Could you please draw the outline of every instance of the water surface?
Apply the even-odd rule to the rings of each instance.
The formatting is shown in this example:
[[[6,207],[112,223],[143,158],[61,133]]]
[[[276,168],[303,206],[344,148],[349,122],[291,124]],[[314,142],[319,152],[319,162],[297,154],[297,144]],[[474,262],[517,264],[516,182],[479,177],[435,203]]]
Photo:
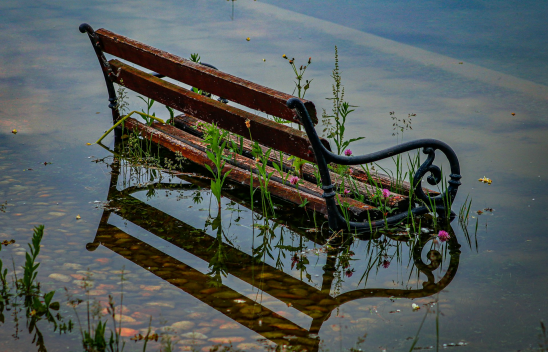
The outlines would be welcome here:
[[[111,294],[119,303],[122,269],[125,277],[123,290],[126,339],[147,327],[151,315],[154,330],[168,329],[179,350],[194,344],[196,350],[231,341],[234,347],[246,350],[285,345],[340,350],[351,347],[366,334],[363,350],[408,351],[429,303],[439,300],[439,344],[467,343],[458,350],[482,351],[521,350],[537,347],[540,321],[546,318],[547,267],[545,225],[548,215],[546,186],[547,77],[544,20],[546,5],[536,2],[460,2],[413,5],[399,2],[328,2],[242,1],[233,2],[46,2],[4,1],[0,6],[0,37],[4,45],[0,57],[0,205],[7,201],[6,212],[0,214],[0,240],[17,240],[1,252],[2,260],[20,266],[34,225],[46,225],[38,278],[45,290],[57,289],[56,299],[66,303],[64,291],[86,298],[80,280],[90,271],[94,284],[89,297],[105,302]],[[163,175],[162,181],[171,185],[150,190],[146,173],[137,178],[123,162],[117,181],[111,152],[92,143],[111,125],[106,89],[88,38],[77,31],[81,22],[108,29],[184,57],[198,51],[204,60],[227,72],[291,94],[293,76],[283,53],[304,64],[309,56],[313,61],[306,75],[314,80],[306,97],[329,110],[334,49],[337,44],[347,101],[358,106],[350,121],[349,137],[367,136],[353,146],[354,153],[365,153],[395,144],[389,112],[394,110],[400,118],[414,112],[413,129],[405,132],[404,139],[439,138],[453,147],[458,154],[464,179],[453,209],[458,210],[468,194],[473,200],[472,210],[495,209],[471,219],[470,232],[478,219],[477,246],[468,247],[463,231],[456,222],[451,225],[462,252],[457,256],[439,248],[444,260],[432,274],[437,283],[459,258],[448,287],[421,293],[429,277],[418,269],[408,245],[394,241],[356,241],[349,249],[354,255],[318,251],[326,241],[307,231],[314,223],[303,211],[293,215],[287,204],[279,202],[279,220],[265,222],[260,213],[250,211],[245,192],[236,188],[225,197],[220,218],[207,188],[208,181]],[[0,350],[33,350],[31,339],[22,322],[16,340],[14,321],[8,314],[0,332]],[[47,351],[80,349],[79,332],[59,335],[43,324]],[[427,347],[436,345],[436,314],[426,317],[417,346]],[[355,300],[328,300],[355,290],[362,290]],[[416,290],[418,294],[396,299],[392,290]],[[214,253],[226,253],[225,267],[214,264]],[[142,349],[142,342],[128,342],[127,350]],[[485,175],[494,181],[490,186],[476,181]],[[130,103],[137,109],[145,108],[133,95]],[[364,278],[370,259],[379,260]],[[167,118],[167,110],[157,106],[157,114]],[[67,317],[75,319],[73,311],[62,308]],[[67,275],[67,282],[59,281],[54,274]],[[136,187],[133,193],[117,194],[127,188]],[[261,244],[270,245],[273,249],[261,252]],[[201,170],[186,164],[189,173]],[[113,148],[111,136],[104,143]],[[196,204],[198,191],[203,201]],[[413,303],[423,306],[416,312]],[[426,262],[427,248],[421,258]]]

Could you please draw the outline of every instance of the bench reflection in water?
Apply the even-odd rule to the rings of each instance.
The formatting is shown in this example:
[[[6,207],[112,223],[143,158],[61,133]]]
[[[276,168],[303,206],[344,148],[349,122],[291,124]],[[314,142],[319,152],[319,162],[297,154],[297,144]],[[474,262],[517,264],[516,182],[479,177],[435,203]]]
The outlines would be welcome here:
[[[208,220],[207,225],[217,233],[215,237],[136,198],[132,194],[154,190],[177,190],[190,193],[209,184],[209,180],[179,175],[186,183],[151,183],[132,185],[120,172],[121,167],[119,158],[111,164],[112,174],[108,197],[94,241],[86,247],[91,251],[102,245],[196,298],[238,323],[277,343],[281,340],[293,347],[301,346],[310,351],[318,351],[320,340],[318,335],[323,324],[337,308],[350,301],[375,297],[418,298],[434,295],[442,290],[451,282],[457,271],[460,254],[460,246],[453,234],[448,244],[448,265],[444,274],[435,272],[441,265],[441,254],[435,249],[428,250],[429,265],[423,262],[421,255],[425,246],[432,238],[430,234],[423,234],[417,243],[422,242],[409,249],[415,268],[428,278],[419,289],[364,288],[352,290],[338,294],[334,293],[337,277],[336,272],[340,267],[337,262],[341,254],[348,250],[348,246],[328,247],[326,262],[323,268],[321,288],[316,287],[285,272],[282,267],[262,262],[256,252],[251,255],[235,248],[225,235],[220,216]],[[228,274],[233,276],[308,316],[311,320],[310,326],[304,328],[244,295],[222,283],[222,278]],[[140,227],[161,239],[161,250],[149,245],[136,235],[126,232],[111,224],[113,215]],[[270,220],[271,228],[262,227],[260,231],[268,231],[276,227],[290,231],[295,236],[300,236],[321,246],[325,245],[327,239],[320,233],[308,232],[299,228],[288,228]],[[173,254],[184,251],[209,263],[210,273],[203,273]],[[222,194],[245,207],[250,205],[229,191]],[[288,340],[272,339],[272,331],[290,335],[295,337]],[[191,284],[197,282],[210,284],[215,289],[207,290]],[[408,237],[393,237],[393,241],[403,240]],[[306,292],[305,297],[298,292]]]

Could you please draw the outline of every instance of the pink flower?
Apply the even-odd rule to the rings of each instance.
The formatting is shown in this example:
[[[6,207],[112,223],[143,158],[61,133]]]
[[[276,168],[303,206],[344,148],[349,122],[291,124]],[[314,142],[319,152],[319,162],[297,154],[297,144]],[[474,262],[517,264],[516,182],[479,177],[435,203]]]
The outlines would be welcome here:
[[[344,191],[344,195],[346,195],[350,193],[350,190],[346,189]]]
[[[289,180],[292,185],[296,185],[299,181],[299,177],[295,176],[294,176],[289,179],[291,180]]]
[[[350,156],[352,155],[352,151],[350,149],[346,149],[344,152],[344,153],[346,156]]]
[[[351,277],[353,275],[354,269],[349,269],[347,270],[346,270],[345,274],[347,277]]]
[[[382,192],[382,197],[384,198],[388,198],[390,195],[390,191],[387,189],[383,189]]]
[[[390,264],[390,261],[389,261],[385,259],[382,264],[383,268],[388,268]]]
[[[449,233],[445,231],[441,230],[440,232],[439,230],[438,236],[437,236],[440,241],[443,242],[447,241],[450,237]]]

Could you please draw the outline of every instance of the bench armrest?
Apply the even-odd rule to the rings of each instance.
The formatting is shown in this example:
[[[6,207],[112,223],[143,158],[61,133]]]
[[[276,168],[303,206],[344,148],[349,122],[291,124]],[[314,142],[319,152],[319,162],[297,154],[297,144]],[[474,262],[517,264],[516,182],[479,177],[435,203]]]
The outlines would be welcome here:
[[[457,156],[451,147],[445,143],[434,139],[422,139],[408,142],[376,152],[359,156],[339,156],[328,150],[322,145],[306,109],[299,99],[292,98],[287,101],[288,107],[295,110],[302,122],[309,139],[312,145],[322,180],[323,187],[326,200],[335,196],[329,175],[328,164],[333,163],[344,165],[359,165],[374,162],[416,149],[423,148],[423,152],[428,155],[426,161],[419,167],[414,176],[413,181],[414,195],[425,203],[425,207],[415,208],[413,212],[418,215],[433,211],[441,211],[442,207],[450,206],[455,198],[460,182],[460,168]],[[435,197],[430,197],[425,194],[421,186],[422,177],[429,171],[430,175],[426,180],[432,185],[438,184],[442,178],[441,169],[433,163],[435,156],[435,150],[439,150],[446,155],[450,165],[449,185],[445,192]],[[394,222],[403,220],[408,214],[393,217]]]

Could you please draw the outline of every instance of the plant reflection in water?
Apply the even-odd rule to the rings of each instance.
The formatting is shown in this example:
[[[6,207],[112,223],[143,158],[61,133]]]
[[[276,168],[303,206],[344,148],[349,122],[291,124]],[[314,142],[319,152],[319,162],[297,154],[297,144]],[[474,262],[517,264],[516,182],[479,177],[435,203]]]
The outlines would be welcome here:
[[[93,251],[101,244],[203,302],[232,320],[254,331],[276,344],[286,344],[296,349],[318,350],[320,345],[319,333],[323,323],[344,303],[369,297],[416,298],[434,295],[444,289],[456,275],[460,254],[460,246],[450,226],[446,224],[450,237],[447,243],[437,243],[434,230],[425,230],[428,218],[422,218],[420,232],[411,236],[407,232],[389,231],[354,236],[303,228],[293,208],[289,216],[277,214],[280,218],[269,218],[257,212],[250,213],[250,200],[246,198],[247,190],[239,191],[237,185],[232,185],[233,190],[223,191],[223,197],[232,201],[214,217],[207,217],[203,231],[136,198],[138,192],[146,192],[148,202],[151,189],[166,191],[166,195],[179,193],[178,199],[192,198],[195,203],[201,203],[210,180],[196,172],[165,173],[157,171],[152,175],[117,156],[110,165],[112,177],[108,197],[95,239],[86,248]],[[207,262],[210,271],[204,274],[190,265],[170,256],[108,222],[112,213],[166,241],[174,248],[185,251]],[[310,317],[313,322],[305,328],[273,311],[225,284],[224,280],[229,274]],[[368,280],[374,272],[397,265],[409,267],[416,272],[417,283],[421,273],[428,279],[419,287],[413,287],[409,281],[402,289],[367,287]],[[236,231],[230,236],[231,225],[237,225],[252,232],[251,250],[245,248],[246,241],[238,239]],[[364,239],[367,243],[365,259],[367,264],[353,267],[353,263],[364,263],[355,259],[355,249]],[[308,272],[323,263],[320,283]],[[357,273],[362,272],[357,288],[344,283]],[[279,332],[299,337],[294,339],[283,339],[272,332]],[[251,214],[253,221],[249,222],[241,221],[243,214]],[[409,256],[409,263],[401,263],[404,256]],[[164,181],[170,179],[178,178],[180,183]],[[423,262],[422,255],[426,250],[428,259]]]
[[[13,317],[15,331],[12,337],[19,339],[20,323],[25,318],[25,325],[28,330],[29,334],[33,336],[32,342],[37,346],[39,352],[47,351],[43,334],[40,329],[39,321],[45,321],[53,325],[53,331],[59,331],[60,334],[70,332],[73,327],[73,323],[70,319],[67,323],[59,312],[60,303],[52,300],[56,291],[51,291],[47,293],[42,292],[40,283],[36,281],[39,265],[37,258],[39,253],[44,232],[44,225],[35,226],[31,243],[28,244],[30,252],[25,253],[26,262],[22,267],[23,275],[18,277],[15,270],[8,278],[9,270],[0,257],[0,327],[6,323],[4,312]],[[0,253],[3,246],[7,246],[16,242],[12,240],[0,242]]]

